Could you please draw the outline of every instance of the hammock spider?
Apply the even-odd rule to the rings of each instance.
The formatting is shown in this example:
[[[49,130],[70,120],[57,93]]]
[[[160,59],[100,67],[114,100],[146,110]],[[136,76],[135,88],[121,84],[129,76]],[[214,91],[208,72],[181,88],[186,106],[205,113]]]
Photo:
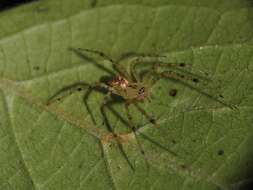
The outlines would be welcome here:
[[[88,58],[81,52],[85,52],[88,54],[92,54],[110,62],[116,74],[112,72],[102,65],[95,62],[92,62],[95,66],[111,74],[106,78],[108,79],[93,84],[89,84],[85,82],[76,83],[63,88],[49,99],[48,104],[50,104],[55,101],[59,101],[63,98],[77,90],[80,91],[87,88],[87,90],[84,95],[84,102],[87,110],[94,124],[97,124],[87,101],[90,94],[93,90],[106,93],[101,103],[100,108],[105,124],[109,131],[117,138],[117,134],[114,133],[106,114],[105,109],[109,102],[111,95],[117,96],[122,99],[124,103],[124,107],[128,121],[129,126],[136,138],[139,147],[142,154],[145,154],[138,140],[136,128],[129,110],[129,106],[131,105],[135,106],[146,119],[155,126],[157,125],[156,120],[149,115],[143,108],[138,105],[146,100],[150,101],[151,95],[151,88],[156,82],[162,78],[164,78],[180,82],[185,85],[214,100],[227,107],[231,107],[231,105],[196,88],[183,81],[188,81],[193,83],[197,83],[201,80],[210,80],[206,78],[185,70],[183,68],[187,66],[185,63],[167,63],[159,60],[161,57],[154,55],[144,55],[128,54],[122,55],[120,59],[116,61],[113,60],[108,56],[102,52],[90,49],[75,48],[71,48],[71,50],[81,57]],[[129,63],[129,71],[120,64],[125,59],[131,59]],[[140,72],[137,68],[140,65],[149,65],[151,69],[145,69]],[[163,68],[163,72],[159,70]]]

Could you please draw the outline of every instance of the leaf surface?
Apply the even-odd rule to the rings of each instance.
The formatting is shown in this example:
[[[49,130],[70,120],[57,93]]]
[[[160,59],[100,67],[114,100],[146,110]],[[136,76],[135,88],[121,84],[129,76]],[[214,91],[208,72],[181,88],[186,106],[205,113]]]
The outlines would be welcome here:
[[[0,189],[42,190],[71,189],[169,189],[236,189],[245,184],[251,182],[250,170],[252,166],[252,135],[253,77],[252,46],[253,29],[251,4],[245,0],[223,0],[209,1],[205,0],[137,1],[129,0],[89,1],[45,0],[0,13],[0,162]],[[154,127],[132,106],[131,111],[134,122],[139,128],[136,139],[126,123],[127,117],[122,104],[114,105],[106,111],[109,121],[115,132],[121,134],[120,143],[111,137],[102,119],[100,108],[104,95],[93,91],[88,101],[97,124],[92,123],[91,117],[85,108],[83,100],[84,91],[72,93],[61,102],[46,106],[47,99],[66,86],[83,81],[92,83],[109,74],[93,65],[91,61],[83,59],[68,49],[71,47],[78,48],[89,48],[99,50],[107,54],[115,60],[125,53],[130,52],[163,55],[166,62],[183,62],[192,66],[190,71],[200,74],[207,73],[212,82],[207,84],[196,84],[198,88],[215,97],[221,95],[226,102],[236,105],[237,109],[231,109],[184,85],[166,80],[160,80],[152,87],[153,101],[141,105],[150,115],[157,119],[158,127]],[[94,55],[94,60],[113,71],[111,63]],[[178,94],[174,97],[169,96],[170,89],[177,89]],[[141,153],[138,140],[143,148],[145,155]],[[129,61],[124,61],[123,66],[129,66]]]

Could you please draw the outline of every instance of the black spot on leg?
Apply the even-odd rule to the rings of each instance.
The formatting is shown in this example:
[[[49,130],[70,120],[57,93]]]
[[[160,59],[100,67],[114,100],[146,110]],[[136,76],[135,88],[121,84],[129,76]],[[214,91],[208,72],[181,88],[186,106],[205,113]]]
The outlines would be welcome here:
[[[199,81],[199,79],[195,78],[193,78],[192,81],[196,83],[200,82]]]
[[[221,94],[219,94],[220,99],[221,98],[223,98],[225,97]]]
[[[185,63],[180,63],[179,65],[180,67],[184,67],[185,65]]]
[[[78,90],[76,91],[81,91],[83,89],[80,87],[76,89]]]
[[[145,93],[145,88],[143,86],[141,89],[140,87],[138,94],[140,95]]]
[[[220,157],[221,156],[224,154],[224,150],[220,149],[220,151],[219,149],[217,153]]]
[[[177,94],[177,89],[172,89],[169,91],[169,95],[173,97],[175,97]]]

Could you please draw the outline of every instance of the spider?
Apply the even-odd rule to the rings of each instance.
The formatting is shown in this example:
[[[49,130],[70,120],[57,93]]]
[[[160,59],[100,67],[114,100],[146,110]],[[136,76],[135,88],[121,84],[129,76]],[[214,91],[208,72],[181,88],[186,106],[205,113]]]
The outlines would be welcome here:
[[[207,78],[196,74],[183,69],[188,66],[184,63],[167,63],[163,61],[160,61],[161,56],[155,55],[146,55],[142,54],[138,55],[134,53],[128,53],[123,55],[116,61],[114,60],[104,53],[93,49],[71,48],[70,50],[74,52],[78,55],[84,58],[88,58],[86,54],[93,54],[105,60],[109,61],[112,65],[112,67],[116,73],[112,72],[102,65],[96,62],[91,62],[97,67],[109,73],[110,76],[102,77],[100,81],[91,84],[84,82],[77,83],[64,87],[51,97],[48,101],[48,105],[56,101],[59,101],[75,91],[80,91],[87,88],[87,90],[84,95],[84,102],[87,110],[91,117],[93,123],[96,124],[96,121],[88,104],[87,99],[93,90],[105,92],[105,95],[100,106],[100,110],[105,124],[109,131],[117,138],[117,133],[114,133],[106,114],[106,108],[111,99],[116,96],[122,100],[123,102],[129,126],[136,138],[137,142],[142,154],[144,154],[144,151],[137,137],[137,130],[128,107],[132,105],[135,106],[140,113],[153,125],[157,126],[156,120],[147,113],[139,104],[145,101],[151,101],[151,90],[155,83],[162,78],[176,81],[181,83],[218,102],[227,107],[233,108],[234,107],[220,99],[210,95],[207,93],[185,82],[185,81],[189,81],[192,83],[197,83],[201,80],[210,80]],[[129,69],[127,69],[120,64],[124,60],[128,60],[130,58]],[[150,66],[149,69],[145,69],[138,70],[138,65],[146,66]],[[131,164],[129,163],[132,169]]]

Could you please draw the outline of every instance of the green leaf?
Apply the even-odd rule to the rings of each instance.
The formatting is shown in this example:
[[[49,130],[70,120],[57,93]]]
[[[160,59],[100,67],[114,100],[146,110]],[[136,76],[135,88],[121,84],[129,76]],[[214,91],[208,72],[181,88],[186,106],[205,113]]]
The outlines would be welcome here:
[[[252,161],[253,154],[252,147],[253,66],[252,56],[253,52],[253,40],[252,6],[249,1],[243,0],[162,0],[158,1],[114,0],[101,1],[95,0],[78,0],[74,1],[60,0],[44,0],[0,13],[0,189],[38,190],[79,189],[208,189],[236,189],[252,181]],[[127,119],[123,104],[112,105],[107,111],[109,122],[116,133],[120,134],[120,141],[113,138],[103,122],[100,108],[104,95],[93,91],[88,101],[96,121],[95,125],[85,107],[83,100],[84,91],[72,93],[61,101],[48,106],[47,100],[61,89],[81,81],[92,83],[109,74],[97,68],[91,61],[81,58],[68,48],[80,48],[89,48],[99,50],[107,54],[115,60],[125,53],[130,52],[162,55],[165,62],[182,62],[193,66],[189,69],[196,74],[207,73],[213,82],[196,84],[198,88],[215,97],[224,96],[223,101],[232,105],[236,105],[237,109],[231,109],[187,86],[169,80],[161,80],[152,87],[153,101],[141,105],[149,114],[157,119],[158,126],[154,127],[132,106],[131,111],[134,122],[138,127],[137,138],[123,121]],[[94,60],[112,70],[111,63],[93,55]],[[175,97],[169,96],[170,89],[177,89],[178,93]],[[139,140],[145,154],[141,153],[137,140]],[[123,61],[124,66],[129,66],[129,61]]]

